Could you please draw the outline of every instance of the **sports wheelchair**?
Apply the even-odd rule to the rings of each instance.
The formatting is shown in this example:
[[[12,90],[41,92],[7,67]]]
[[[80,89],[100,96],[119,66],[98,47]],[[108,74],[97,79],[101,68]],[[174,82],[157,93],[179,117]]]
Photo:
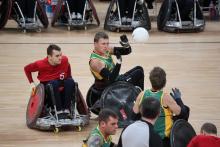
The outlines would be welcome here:
[[[183,21],[182,15],[180,9],[180,5],[178,4],[178,0],[164,0],[160,9],[157,19],[157,24],[158,30],[169,32],[199,32],[204,30],[205,26],[205,22],[203,14],[199,4],[198,0],[195,0],[191,3],[193,3],[192,10],[191,8],[190,12],[187,17],[189,18],[184,20]]]
[[[87,30],[87,25],[91,25],[94,19],[96,20],[98,27],[100,24],[100,23],[96,10],[92,1],[93,0],[86,0],[83,12],[82,19],[80,20],[76,20],[72,19],[72,18],[69,5],[67,0],[58,0],[53,17],[51,23],[52,26],[55,26],[56,21],[58,25],[67,25],[69,31],[70,31],[72,27],[84,27],[85,30]]]
[[[187,121],[183,119],[179,119],[175,121],[172,127],[170,137],[170,143],[171,147],[186,147],[189,143],[191,139],[195,136],[196,136],[196,133],[192,126]]]
[[[16,1],[17,0],[0,0],[0,29],[2,29],[6,24],[8,20],[9,19],[13,19],[18,23],[18,27],[22,29],[25,34],[26,30],[36,30],[40,32],[41,30],[41,26],[38,20],[40,20],[40,21],[44,27],[45,28],[47,28],[49,23],[48,20],[46,13],[43,6],[43,2],[39,0],[36,0],[35,5],[34,11],[33,22],[29,23],[26,23],[25,21],[25,17],[19,5]]]
[[[88,106],[93,113],[98,114],[101,109],[103,108],[107,108],[111,109],[117,113],[119,118],[119,122],[118,123],[119,127],[124,127],[132,123],[131,116],[133,109],[134,103],[136,99],[136,98],[141,91],[141,89],[140,88],[135,86],[128,82],[124,81],[117,81],[105,88],[103,92],[101,92],[95,88],[93,84],[89,89],[86,97],[86,101]]]
[[[220,18],[220,1],[218,0],[199,0],[199,2],[204,13],[205,11],[207,14],[207,11],[209,15],[209,19],[212,20],[219,20]]]
[[[35,93],[31,95],[29,101],[26,112],[26,124],[29,128],[49,131],[54,130],[55,133],[59,132],[60,127],[61,128],[70,127],[78,127],[79,131],[80,131],[82,126],[89,124],[89,112],[87,106],[79,89],[78,90],[78,85],[79,84],[75,83],[75,94],[72,96],[76,99],[71,101],[71,105],[69,109],[70,111],[70,117],[71,118],[58,120],[57,112],[55,103],[56,104],[52,86],[46,86],[46,89],[43,84],[39,84],[36,88]]]
[[[105,30],[114,31],[118,31],[116,32],[123,31],[131,31],[136,28],[139,27],[143,27],[150,31],[151,27],[151,24],[148,12],[148,10],[145,3],[141,4],[141,5],[137,3],[137,0],[136,1],[134,5],[133,15],[132,18],[131,23],[123,23],[122,20],[120,13],[120,10],[118,0],[112,0],[110,3],[110,5],[107,11],[107,13],[105,18],[104,27]]]

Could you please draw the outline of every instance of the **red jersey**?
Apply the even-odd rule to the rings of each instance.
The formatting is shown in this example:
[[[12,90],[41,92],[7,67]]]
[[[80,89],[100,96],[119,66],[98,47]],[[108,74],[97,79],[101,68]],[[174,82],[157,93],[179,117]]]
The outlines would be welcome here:
[[[30,83],[33,82],[32,73],[33,72],[38,72],[38,74],[37,78],[38,78],[40,82],[45,82],[58,79],[65,79],[71,77],[71,69],[70,65],[66,56],[62,56],[61,63],[61,64],[53,66],[54,65],[49,64],[48,59],[47,57],[41,60],[36,61],[33,63],[26,65],[24,68],[25,73]]]
[[[198,135],[199,136],[195,136],[190,142],[187,147],[220,147],[220,138],[214,136]]]

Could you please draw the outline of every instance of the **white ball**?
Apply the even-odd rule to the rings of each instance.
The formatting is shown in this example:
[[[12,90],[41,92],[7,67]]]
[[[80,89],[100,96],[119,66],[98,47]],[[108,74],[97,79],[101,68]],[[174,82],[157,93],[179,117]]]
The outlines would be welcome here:
[[[134,30],[132,34],[133,41],[137,43],[143,43],[147,42],[149,38],[149,34],[147,30],[146,29],[142,27],[139,27],[135,29]]]

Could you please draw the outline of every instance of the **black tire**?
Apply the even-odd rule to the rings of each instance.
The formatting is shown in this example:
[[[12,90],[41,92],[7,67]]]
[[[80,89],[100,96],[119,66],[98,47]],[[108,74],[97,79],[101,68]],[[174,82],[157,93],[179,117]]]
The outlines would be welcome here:
[[[170,137],[170,143],[171,147],[186,147],[190,140],[195,136],[196,136],[196,133],[192,126],[186,121],[182,119],[180,119],[176,121],[175,122],[172,127]]]
[[[128,82],[122,81],[117,81],[106,88],[103,92],[101,96],[101,100],[100,101],[101,105],[101,109],[104,108],[108,108],[112,110],[118,115],[119,119],[119,120],[118,124],[120,128],[126,127],[128,125],[133,122],[132,119],[132,115],[134,103],[136,99],[140,92],[135,86]]]
[[[163,27],[164,28],[167,21],[168,20],[171,13],[171,7],[173,0],[164,0],[160,9],[159,12],[157,19],[157,26],[158,30],[159,30],[163,31]]]
[[[5,26],[7,22],[10,17],[12,6],[12,0],[0,0],[1,3],[0,8],[0,29],[1,29]]]
[[[88,2],[92,10],[93,15],[96,21],[98,26],[100,25],[100,21],[98,17],[97,12],[93,3],[92,0],[88,0]]]
[[[29,100],[26,112],[26,125],[30,128],[32,129],[36,127],[36,122],[37,120],[40,116],[42,112],[44,104],[45,92],[44,86],[43,84],[39,84],[36,88],[36,93],[33,95],[31,95]]]
[[[55,10],[53,17],[51,21],[51,26],[54,26],[59,17],[60,17],[61,13],[61,9],[63,4],[63,0],[58,0]]]
[[[41,0],[37,0],[37,12],[36,10],[37,15],[44,27],[45,28],[47,28],[49,24],[48,18],[44,8],[41,2],[39,1]]]
[[[92,87],[94,87],[94,83],[89,89],[87,93],[86,100],[87,105],[94,114],[98,115],[100,111],[100,110],[99,108],[93,109],[95,108],[92,108],[95,103],[99,100],[100,100],[101,94],[103,92],[100,92],[96,90]]]
[[[143,7],[143,15],[144,19],[146,22],[147,23],[143,26],[140,27],[143,27],[148,30],[151,30],[151,23],[149,15],[148,10],[144,2]]]
[[[113,0],[111,1],[106,14],[104,25],[104,29],[110,31],[114,31],[111,29],[110,28],[107,24],[108,24],[108,21],[110,17],[110,15],[112,8],[116,2],[116,0]]]
[[[78,87],[77,85],[76,95],[77,101],[77,109],[79,113],[79,114],[84,115],[89,115],[88,106],[87,106],[85,101],[79,88]]]

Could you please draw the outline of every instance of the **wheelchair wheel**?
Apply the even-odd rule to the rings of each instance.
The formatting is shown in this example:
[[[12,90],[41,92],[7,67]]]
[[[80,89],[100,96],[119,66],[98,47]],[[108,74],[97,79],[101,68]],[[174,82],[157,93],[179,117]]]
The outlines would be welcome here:
[[[63,0],[58,0],[55,10],[53,17],[51,21],[51,24],[53,27],[60,16],[61,14],[61,10],[63,2]]]
[[[29,128],[34,128],[35,126],[35,124],[37,120],[41,114],[44,104],[44,100],[45,94],[44,86],[43,84],[39,84],[36,88],[35,94],[30,96],[29,102],[27,107],[26,114],[26,123]]]
[[[151,30],[151,23],[149,15],[148,10],[144,2],[143,7],[143,13],[142,17],[143,17],[145,22],[143,22],[144,25],[143,26],[141,25],[140,27],[143,27],[148,30]]]
[[[119,117],[119,127],[124,127],[128,125],[132,122],[131,118],[133,110],[134,103],[136,99],[136,98],[140,92],[135,86],[130,83],[123,81],[119,81],[112,84],[103,91],[100,102],[101,104],[101,108],[107,108],[111,109],[117,113]]]
[[[190,140],[195,136],[196,136],[196,133],[191,125],[186,121],[182,119],[180,119],[176,121],[175,122],[172,127],[171,131],[170,140],[171,147],[186,147]]]
[[[97,12],[92,1],[93,0],[88,0],[88,2],[92,10],[94,18],[95,18],[98,25],[99,26],[100,25],[100,21],[98,17]]]
[[[10,17],[12,6],[12,0],[0,0],[0,29],[1,29],[5,26],[7,22]]]
[[[48,18],[42,4],[40,1],[41,0],[37,0],[37,12],[36,12],[38,16],[38,17],[43,25],[45,29],[46,28],[47,28],[49,23]]]
[[[111,30],[111,28],[112,27],[108,26],[108,22],[110,18],[110,14],[112,13],[112,9],[114,5],[116,2],[116,0],[112,0],[110,3],[110,6],[108,8],[105,19],[104,25],[104,29],[107,30],[115,31],[116,30]]]
[[[86,100],[86,102],[88,106],[93,113],[97,115],[99,114],[100,108],[93,108],[93,105],[100,99],[102,91],[97,91],[99,90],[94,89],[94,83],[89,89],[87,93]]]
[[[173,2],[173,0],[164,0],[160,9],[159,12],[157,19],[157,24],[158,30],[164,31],[163,30],[163,29],[167,21],[169,16],[170,16],[172,4]]]
[[[78,87],[77,85],[77,95],[76,93],[77,99],[77,109],[79,113],[80,114],[85,115],[89,115],[88,106],[87,108],[86,102],[85,102],[81,92]]]

